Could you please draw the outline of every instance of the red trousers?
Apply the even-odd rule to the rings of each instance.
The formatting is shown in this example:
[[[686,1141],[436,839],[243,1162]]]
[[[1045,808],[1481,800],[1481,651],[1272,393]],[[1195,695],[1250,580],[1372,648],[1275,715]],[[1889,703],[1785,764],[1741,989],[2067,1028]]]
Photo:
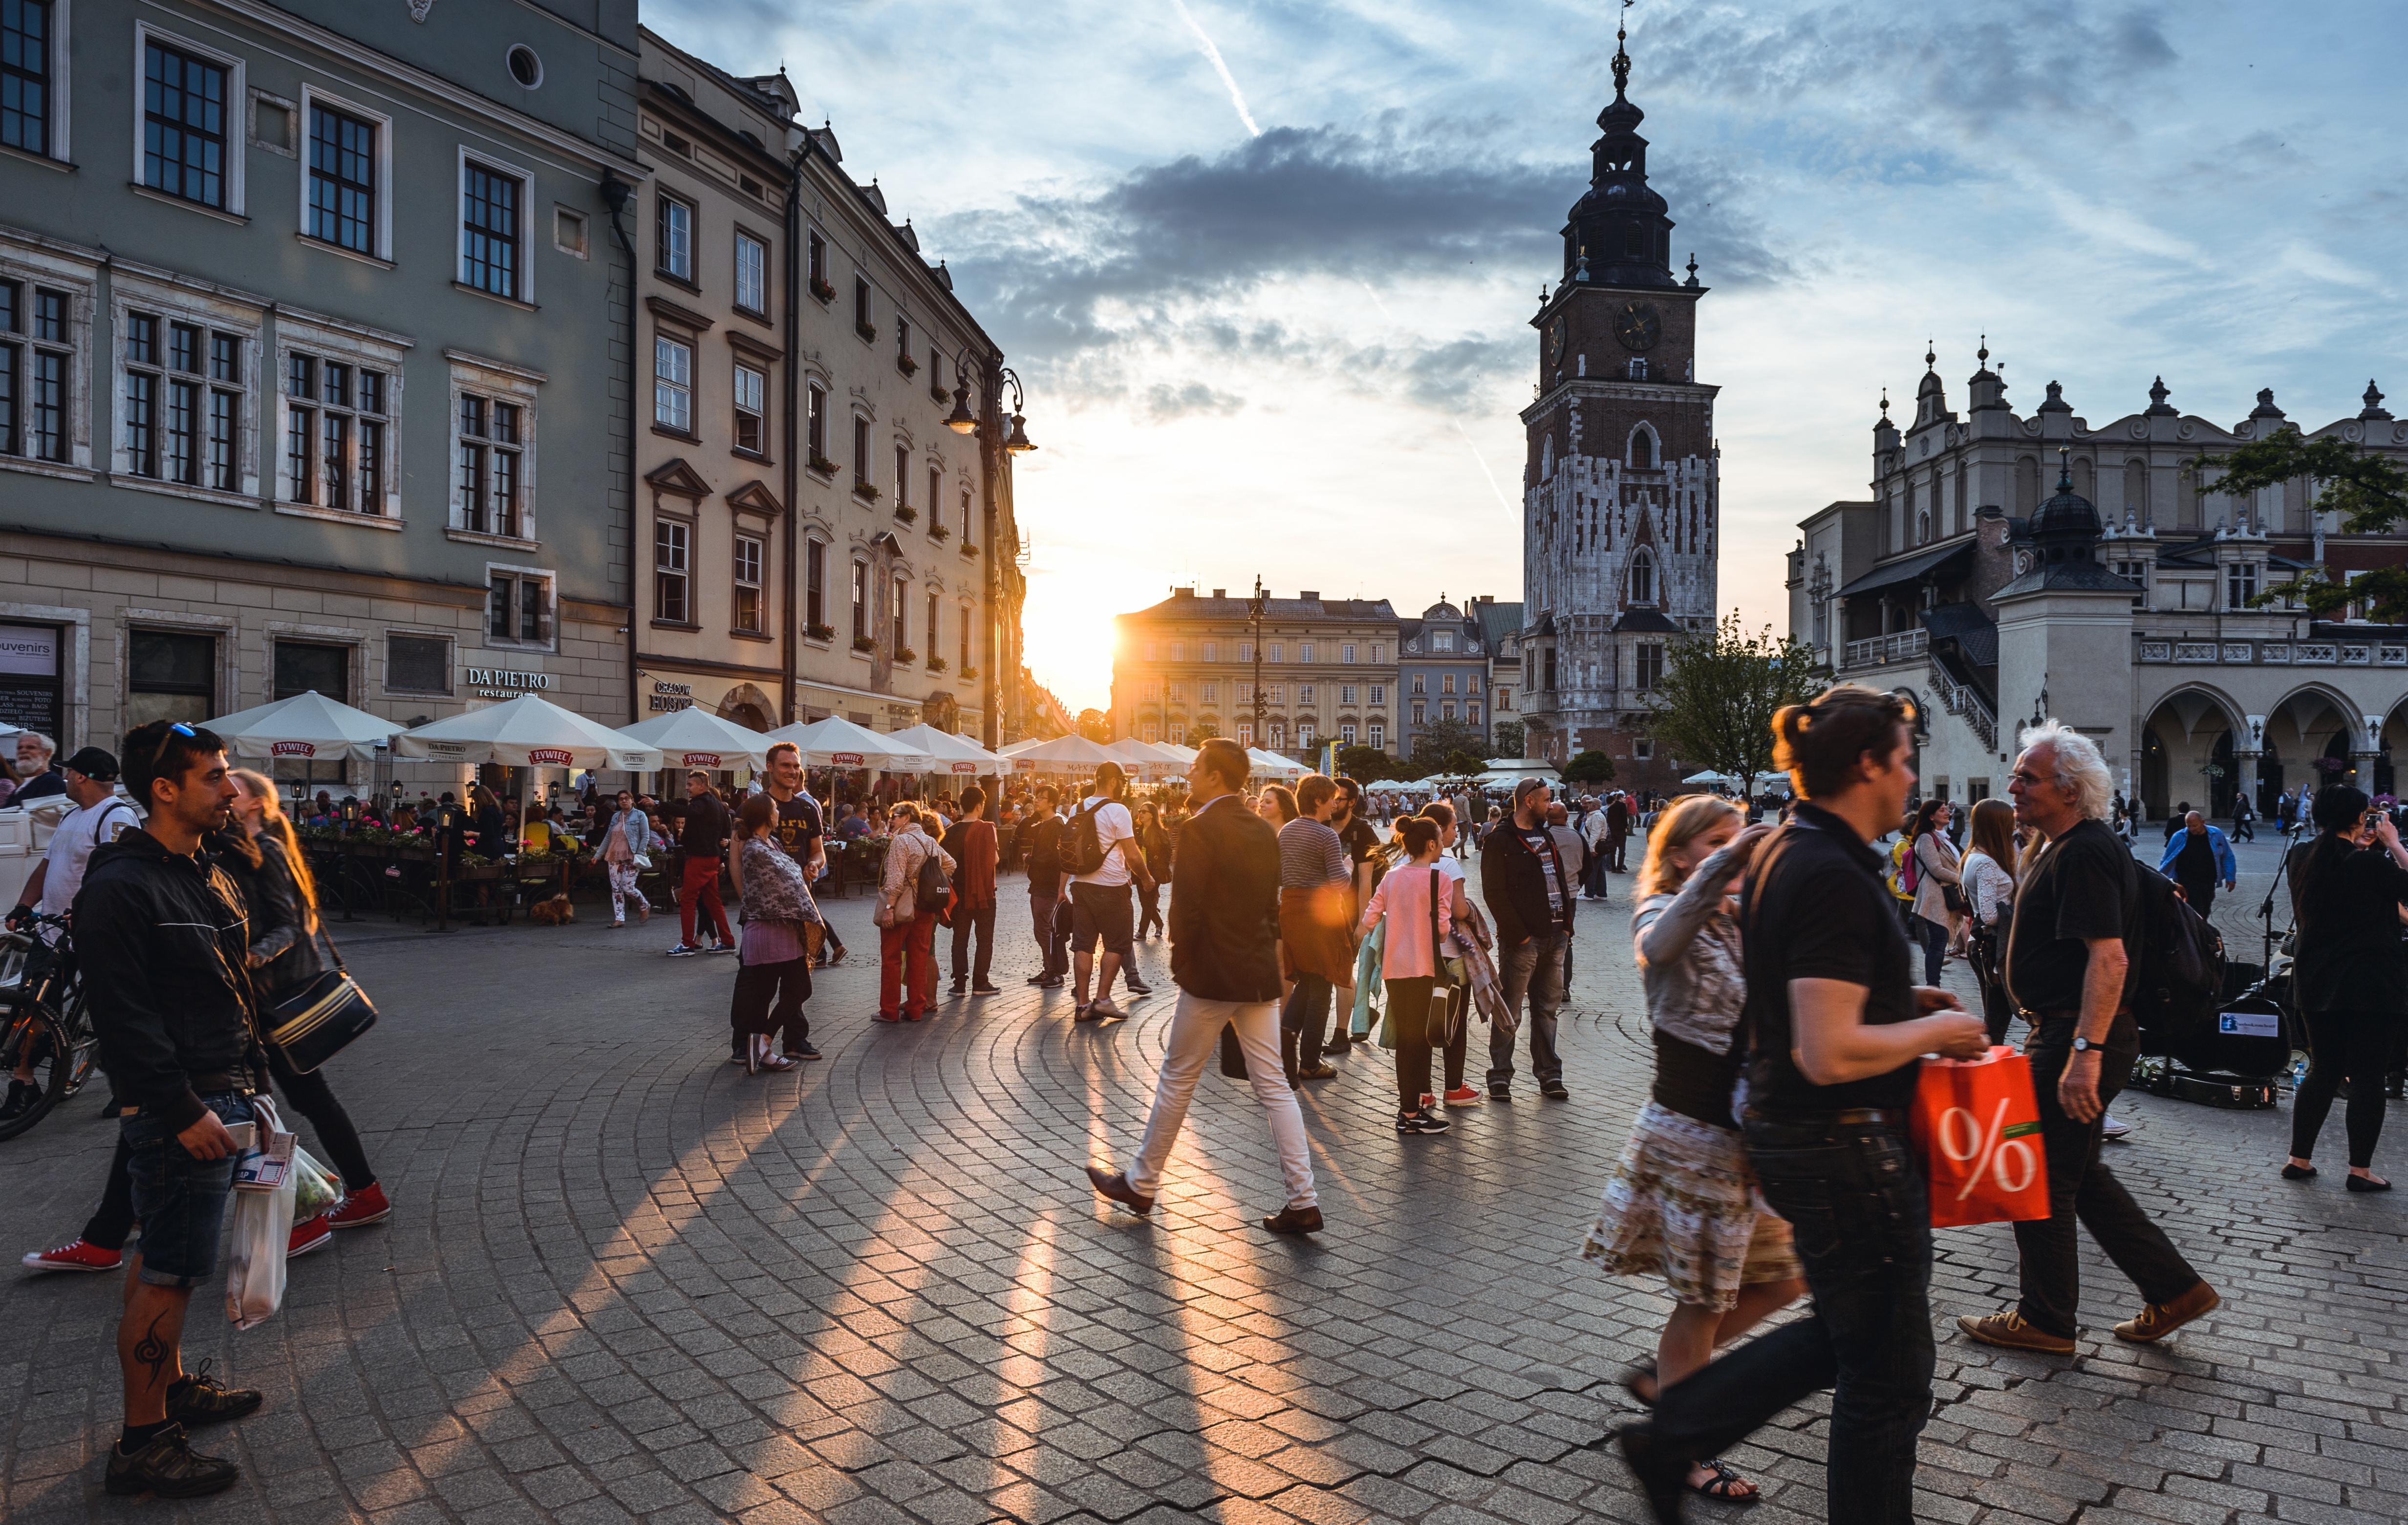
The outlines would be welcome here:
[[[879,1015],[918,1020],[934,997],[936,972],[932,942],[937,921],[933,913],[921,914],[907,924],[881,928],[882,973]]]
[[[720,890],[721,860],[714,856],[708,858],[690,856],[684,860],[680,902],[682,942],[688,946],[695,946],[697,908],[707,911],[706,927],[713,929],[723,946],[734,943]]]

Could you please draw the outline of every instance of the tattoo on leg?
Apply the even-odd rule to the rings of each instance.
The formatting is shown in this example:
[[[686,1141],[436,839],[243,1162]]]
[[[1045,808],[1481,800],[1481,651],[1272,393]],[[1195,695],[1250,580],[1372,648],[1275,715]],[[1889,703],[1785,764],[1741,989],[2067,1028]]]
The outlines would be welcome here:
[[[150,1386],[157,1387],[165,1380],[167,1366],[177,1352],[160,1338],[158,1331],[166,1315],[163,1312],[155,1316],[133,1353],[135,1360],[147,1367],[150,1373]]]

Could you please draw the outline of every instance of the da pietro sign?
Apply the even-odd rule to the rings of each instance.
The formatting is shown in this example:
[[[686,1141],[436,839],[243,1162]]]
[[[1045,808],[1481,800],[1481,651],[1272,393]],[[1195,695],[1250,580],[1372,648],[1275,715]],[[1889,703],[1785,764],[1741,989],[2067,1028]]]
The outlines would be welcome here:
[[[553,687],[552,676],[542,672],[476,667],[466,667],[463,670],[464,683],[478,698],[508,699],[525,694],[548,690]]]

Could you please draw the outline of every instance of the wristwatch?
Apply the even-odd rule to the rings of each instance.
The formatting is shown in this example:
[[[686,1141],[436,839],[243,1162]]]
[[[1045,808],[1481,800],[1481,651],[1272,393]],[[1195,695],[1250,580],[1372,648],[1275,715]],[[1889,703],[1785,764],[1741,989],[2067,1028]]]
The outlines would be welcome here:
[[[2071,1050],[2078,1053],[2090,1051],[2098,1047],[2086,1038],[2076,1036],[2071,1042]]]

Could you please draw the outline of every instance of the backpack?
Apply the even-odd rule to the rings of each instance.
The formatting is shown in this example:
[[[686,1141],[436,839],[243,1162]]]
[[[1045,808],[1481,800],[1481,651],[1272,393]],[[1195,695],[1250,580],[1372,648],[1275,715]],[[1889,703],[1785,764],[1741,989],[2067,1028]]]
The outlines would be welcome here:
[[[1100,838],[1096,817],[1101,809],[1113,801],[1102,800],[1096,804],[1082,808],[1071,816],[1065,837],[1062,868],[1073,876],[1090,875],[1101,870],[1108,855]]]
[[[2132,1005],[2138,1025],[2173,1037],[2202,1020],[2212,1020],[2223,993],[2225,953],[2220,937],[2198,911],[2176,894],[2172,881],[2151,868],[2135,863],[2141,911]]]
[[[929,914],[940,911],[947,904],[951,892],[951,884],[945,872],[939,852],[933,846],[917,870],[913,891],[915,909],[921,914]]]

